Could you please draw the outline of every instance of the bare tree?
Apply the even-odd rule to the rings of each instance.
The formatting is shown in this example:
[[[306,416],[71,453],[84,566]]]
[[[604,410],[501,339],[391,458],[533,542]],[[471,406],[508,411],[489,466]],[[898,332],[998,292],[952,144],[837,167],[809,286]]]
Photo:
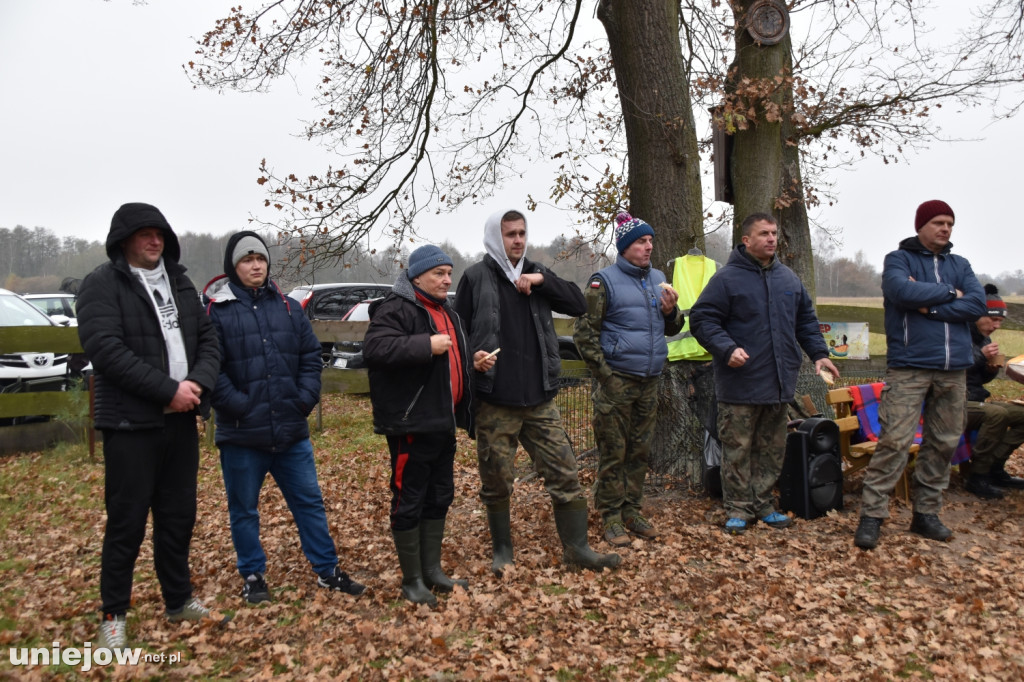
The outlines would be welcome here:
[[[733,170],[744,193],[762,166],[778,177],[757,185],[757,197],[742,205],[766,206],[784,215],[784,254],[813,286],[807,210],[830,199],[828,171],[872,153],[890,162],[901,160],[908,149],[940,138],[930,113],[944,103],[974,106],[990,103],[1020,83],[1019,51],[1000,44],[992,16],[1003,16],[1003,42],[1020,40],[1019,0],[991,0],[988,13],[978,13],[972,30],[953,41],[929,42],[925,3],[917,1],[836,3],[823,0],[791,0],[793,27],[784,44],[785,58],[763,62],[759,71],[740,72],[745,49],[738,21],[752,2],[736,0],[727,8],[714,0],[518,0],[398,0],[276,0],[250,12],[237,8],[198,41],[197,56],[185,68],[197,86],[265,91],[279,77],[308,78],[315,90],[316,117],[305,123],[304,135],[330,153],[333,163],[316,175],[278,171],[265,160],[260,179],[282,216],[272,225],[296,236],[302,247],[296,262],[310,267],[338,257],[384,232],[398,248],[417,238],[414,219],[423,211],[448,211],[485,198],[507,179],[554,166],[550,199],[581,214],[577,238],[606,243],[613,213],[626,207],[657,225],[660,263],[702,241],[706,201],[700,195],[701,150],[707,153],[709,136],[699,137],[696,122],[710,106],[721,106],[719,124],[752,141],[754,127],[771,128],[771,146],[739,144]],[[586,19],[594,12],[605,35]],[[530,197],[528,209],[546,198]]]

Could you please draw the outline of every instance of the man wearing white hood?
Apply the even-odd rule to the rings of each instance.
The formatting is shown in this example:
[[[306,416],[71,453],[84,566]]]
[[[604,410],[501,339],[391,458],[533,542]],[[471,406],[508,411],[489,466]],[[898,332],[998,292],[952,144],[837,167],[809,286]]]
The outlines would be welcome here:
[[[534,462],[552,501],[557,530],[564,547],[563,564],[599,570],[617,566],[621,560],[617,554],[599,554],[590,549],[587,537],[587,501],[579,482],[576,458],[553,399],[557,393],[561,362],[551,312],[577,317],[586,311],[585,301],[577,285],[560,278],[549,269],[526,259],[526,219],[523,213],[513,210],[492,214],[485,224],[483,260],[467,269],[457,287],[455,307],[469,334],[469,353],[473,357],[476,403],[469,434],[476,436],[481,487],[480,496],[487,509],[493,552],[492,572],[500,576],[506,566],[513,563],[509,501],[513,491],[513,464],[520,443]]]

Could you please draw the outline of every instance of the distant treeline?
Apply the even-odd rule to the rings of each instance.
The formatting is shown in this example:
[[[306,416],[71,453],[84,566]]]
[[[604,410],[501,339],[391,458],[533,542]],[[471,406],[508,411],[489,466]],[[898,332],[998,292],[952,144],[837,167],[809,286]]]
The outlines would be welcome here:
[[[72,237],[59,237],[46,228],[0,228],[0,286],[21,293],[41,293],[56,292],[65,278],[81,278],[107,259],[104,243]],[[287,291],[301,283],[332,282],[393,282],[408,256],[407,251],[357,249],[338,259],[317,266],[315,270],[302,264],[300,240],[293,238],[281,240],[274,234],[264,236],[270,246],[273,278]],[[814,257],[818,296],[880,296],[880,270],[867,262],[861,251],[851,258],[837,254],[834,248],[823,247],[816,250]],[[595,252],[588,243],[577,239],[558,239],[546,245],[529,244],[527,257],[551,267],[563,277],[584,285],[591,274],[609,263],[607,256]],[[231,232],[218,236],[186,232],[179,235],[182,253],[181,259],[194,283],[201,288],[211,279],[223,272],[223,252]],[[994,276],[978,273],[982,283],[995,283],[1004,294],[1024,294],[1024,270]],[[482,258],[482,251],[463,252],[447,241],[438,245],[453,257],[455,282],[467,267]],[[727,261],[730,248],[724,235],[713,233],[706,237],[707,255],[720,263]]]

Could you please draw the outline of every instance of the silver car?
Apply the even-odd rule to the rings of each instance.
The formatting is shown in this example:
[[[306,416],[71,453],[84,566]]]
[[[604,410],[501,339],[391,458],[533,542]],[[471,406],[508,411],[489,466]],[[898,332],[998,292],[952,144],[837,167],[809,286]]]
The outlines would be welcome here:
[[[9,352],[0,355],[0,392],[10,392],[48,390],[63,390],[67,384],[69,355],[60,353],[23,351]],[[5,289],[0,289],[0,327],[40,326],[53,327],[60,326],[44,313],[21,297]]]

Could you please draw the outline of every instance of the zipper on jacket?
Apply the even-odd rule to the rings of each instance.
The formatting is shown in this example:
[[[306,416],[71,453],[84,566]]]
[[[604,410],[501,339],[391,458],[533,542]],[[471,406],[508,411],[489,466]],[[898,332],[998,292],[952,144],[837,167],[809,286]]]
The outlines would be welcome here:
[[[945,357],[944,370],[949,370],[951,354],[950,339],[950,331],[948,322],[943,322],[944,328],[944,349]],[[939,264],[939,254],[933,254],[933,268],[937,284],[942,282]]]
[[[419,397],[424,389],[425,385],[421,385],[407,409],[402,418],[402,421],[406,421],[413,408],[414,408],[417,402]]]

